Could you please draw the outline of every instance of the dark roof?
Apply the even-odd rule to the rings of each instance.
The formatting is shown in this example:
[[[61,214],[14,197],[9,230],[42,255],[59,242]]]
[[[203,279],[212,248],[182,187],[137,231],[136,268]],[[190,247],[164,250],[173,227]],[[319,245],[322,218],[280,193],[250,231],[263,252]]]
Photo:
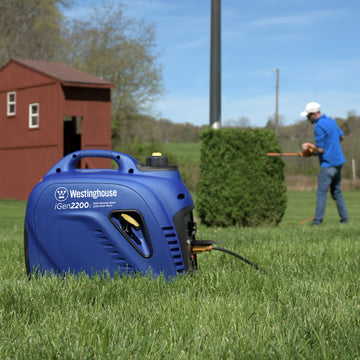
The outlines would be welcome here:
[[[114,88],[115,84],[111,82],[90,74],[81,71],[62,63],[53,62],[49,62],[34,60],[25,60],[13,59],[13,61],[20,64],[56,79],[60,81],[63,85],[68,86],[90,86],[110,88]]]

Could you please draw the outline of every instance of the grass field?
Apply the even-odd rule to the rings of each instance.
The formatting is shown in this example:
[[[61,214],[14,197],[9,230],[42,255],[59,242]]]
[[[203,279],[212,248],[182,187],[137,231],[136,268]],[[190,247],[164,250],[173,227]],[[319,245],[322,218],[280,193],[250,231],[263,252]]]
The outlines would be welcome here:
[[[258,271],[234,257],[215,251],[198,255],[200,270],[193,276],[185,275],[167,283],[163,278],[151,279],[139,276],[109,279],[98,276],[91,279],[85,276],[60,278],[49,276],[28,280],[25,273],[23,238],[24,202],[0,201],[0,359],[212,359],[360,359],[360,283],[358,278],[360,249],[360,192],[344,192],[352,223],[345,225],[339,224],[335,208],[330,200],[323,226],[313,228],[307,223],[299,227],[298,222],[313,215],[315,196],[314,192],[290,192],[287,213],[279,227],[211,229],[199,225],[197,239],[222,240],[221,246],[241,254],[261,266],[266,271]]]
[[[166,143],[162,144],[163,147],[165,151],[165,154],[169,153],[174,154],[185,159],[188,159],[195,162],[200,162],[200,151],[201,143],[199,142],[197,143]]]

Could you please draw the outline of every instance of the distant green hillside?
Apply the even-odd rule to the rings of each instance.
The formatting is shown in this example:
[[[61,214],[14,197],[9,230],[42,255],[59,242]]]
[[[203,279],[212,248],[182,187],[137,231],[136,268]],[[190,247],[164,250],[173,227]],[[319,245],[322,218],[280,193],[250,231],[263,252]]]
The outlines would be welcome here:
[[[201,144],[200,142],[196,143],[179,143],[176,142],[172,143],[166,143],[162,144],[162,146],[164,150],[164,152],[169,153],[181,158],[188,159],[194,162],[200,162],[200,150]]]

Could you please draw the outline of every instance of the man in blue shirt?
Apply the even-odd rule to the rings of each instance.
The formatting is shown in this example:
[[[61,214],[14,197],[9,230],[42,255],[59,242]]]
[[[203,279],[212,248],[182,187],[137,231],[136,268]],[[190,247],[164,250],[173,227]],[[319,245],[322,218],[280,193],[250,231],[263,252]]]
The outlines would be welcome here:
[[[340,142],[344,135],[343,131],[340,129],[334,119],[328,117],[320,112],[321,106],[315,102],[311,102],[306,105],[305,110],[299,115],[304,116],[314,125],[315,144],[309,143],[302,143],[303,150],[313,149],[313,154],[318,155],[320,163],[321,169],[318,176],[318,186],[316,194],[317,200],[315,215],[313,221],[313,225],[318,225],[322,222],[325,212],[328,187],[330,187],[331,196],[335,200],[340,218],[340,222],[347,223],[349,218],[345,202],[341,190],[341,169],[346,160],[343,154]]]

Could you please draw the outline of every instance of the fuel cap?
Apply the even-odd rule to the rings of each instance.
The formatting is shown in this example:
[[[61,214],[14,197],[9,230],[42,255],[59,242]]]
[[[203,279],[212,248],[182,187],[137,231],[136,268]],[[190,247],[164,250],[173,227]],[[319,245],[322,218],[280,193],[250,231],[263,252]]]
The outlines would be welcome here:
[[[147,166],[156,167],[167,167],[168,165],[168,158],[167,156],[163,156],[162,153],[158,152],[155,152],[151,154],[153,155],[146,158],[146,164]]]

